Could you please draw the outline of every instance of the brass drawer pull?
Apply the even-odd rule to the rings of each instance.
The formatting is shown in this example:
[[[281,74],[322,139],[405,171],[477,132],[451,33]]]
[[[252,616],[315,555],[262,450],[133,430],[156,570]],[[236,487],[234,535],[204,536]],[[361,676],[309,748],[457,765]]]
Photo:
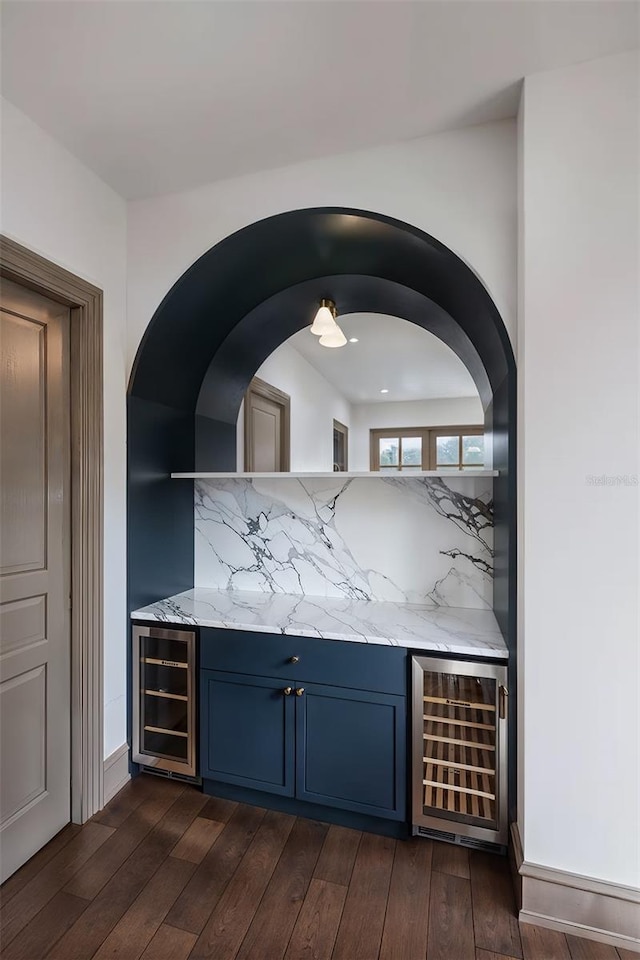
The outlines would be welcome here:
[[[288,686],[284,688],[282,692],[283,692],[284,696],[290,696],[292,692],[292,686]]]
[[[303,687],[302,687],[295,689],[295,693],[297,697],[301,697],[304,693],[305,692]]]
[[[290,657],[289,662],[289,663],[294,664],[298,663],[300,659],[298,656],[294,655]]]

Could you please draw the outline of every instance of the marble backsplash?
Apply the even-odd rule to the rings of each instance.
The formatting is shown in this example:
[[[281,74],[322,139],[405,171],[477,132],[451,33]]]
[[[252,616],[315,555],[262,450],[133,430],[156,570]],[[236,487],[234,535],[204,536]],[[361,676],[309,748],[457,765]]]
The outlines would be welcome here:
[[[472,477],[414,478],[383,476],[372,478],[341,478],[338,474],[332,478],[215,479],[195,481],[195,586],[327,597],[419,603],[483,609],[492,607],[493,545],[492,479]]]

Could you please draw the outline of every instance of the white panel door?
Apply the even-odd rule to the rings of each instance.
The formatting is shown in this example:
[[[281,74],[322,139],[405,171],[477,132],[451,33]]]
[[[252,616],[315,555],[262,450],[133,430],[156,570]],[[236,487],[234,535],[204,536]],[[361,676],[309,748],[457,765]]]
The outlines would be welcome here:
[[[70,713],[69,552],[70,540],[69,503],[68,308],[3,279],[0,303],[0,860],[1,880],[5,879],[70,821]]]

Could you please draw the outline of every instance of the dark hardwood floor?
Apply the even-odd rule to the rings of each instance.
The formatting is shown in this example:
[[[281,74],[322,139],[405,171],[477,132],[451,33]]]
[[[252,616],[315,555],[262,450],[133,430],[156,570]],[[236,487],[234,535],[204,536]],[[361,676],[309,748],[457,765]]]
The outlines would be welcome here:
[[[125,787],[103,811],[82,827],[69,825],[2,886],[1,930],[2,960],[108,960],[205,960],[530,960],[621,960],[615,948],[517,922],[506,859],[418,838],[402,842],[206,796],[191,787],[145,775]]]

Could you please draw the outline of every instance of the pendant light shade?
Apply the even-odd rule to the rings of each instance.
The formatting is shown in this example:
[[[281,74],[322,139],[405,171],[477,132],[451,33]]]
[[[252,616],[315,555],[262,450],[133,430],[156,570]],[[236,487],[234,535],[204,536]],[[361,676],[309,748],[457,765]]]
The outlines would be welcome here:
[[[323,347],[336,348],[344,346],[347,343],[347,339],[340,327],[334,321],[334,330],[322,335],[319,342]]]
[[[310,332],[320,338],[319,342],[322,346],[332,348],[342,347],[347,343],[347,339],[341,329],[336,322],[337,311],[334,301],[327,299],[321,299],[320,305],[313,322],[310,328]]]
[[[310,328],[310,332],[315,335],[321,337],[334,331],[337,326],[335,319],[336,312],[334,302],[327,299],[320,300],[320,305],[312,325]]]

